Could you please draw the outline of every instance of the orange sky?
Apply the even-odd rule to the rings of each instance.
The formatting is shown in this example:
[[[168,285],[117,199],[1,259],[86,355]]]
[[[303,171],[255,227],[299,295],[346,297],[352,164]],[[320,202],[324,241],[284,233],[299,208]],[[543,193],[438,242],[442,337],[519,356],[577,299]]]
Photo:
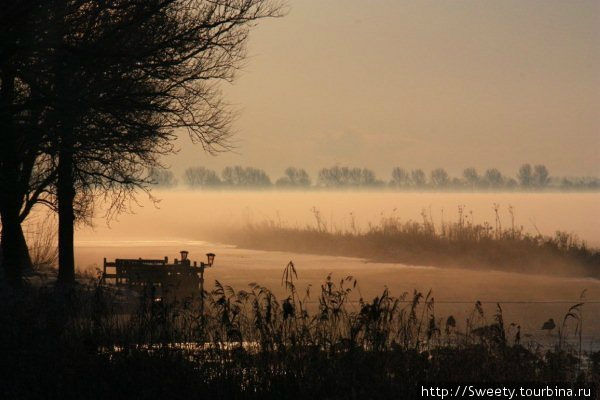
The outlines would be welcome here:
[[[234,84],[223,86],[225,98],[241,113],[235,123],[237,153],[208,156],[187,141],[180,141],[181,152],[168,160],[177,173],[191,165],[203,165],[219,170],[225,165],[236,164],[262,167],[276,179],[288,165],[301,166],[314,174],[319,167],[339,164],[373,168],[381,178],[388,178],[393,166],[430,169],[441,165],[454,174],[469,166],[498,168],[511,176],[522,162],[545,163],[554,175],[600,175],[600,1],[497,1],[291,0],[289,14],[282,19],[263,21],[250,36],[247,62]]]

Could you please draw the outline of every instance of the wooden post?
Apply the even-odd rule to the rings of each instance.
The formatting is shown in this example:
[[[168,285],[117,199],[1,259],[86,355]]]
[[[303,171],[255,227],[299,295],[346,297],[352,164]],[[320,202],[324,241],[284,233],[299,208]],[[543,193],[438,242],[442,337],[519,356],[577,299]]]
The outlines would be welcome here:
[[[201,262],[200,265],[200,306],[201,318],[204,318],[204,274],[205,264]]]

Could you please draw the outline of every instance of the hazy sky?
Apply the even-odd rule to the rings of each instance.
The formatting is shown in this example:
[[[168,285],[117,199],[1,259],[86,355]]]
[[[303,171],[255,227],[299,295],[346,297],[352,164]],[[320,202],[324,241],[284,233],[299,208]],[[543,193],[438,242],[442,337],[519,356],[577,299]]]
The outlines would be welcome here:
[[[263,168],[276,179],[287,166],[301,166],[314,174],[319,167],[337,164],[373,168],[381,178],[388,178],[392,166],[429,169],[443,165],[452,173],[460,173],[464,167],[496,167],[511,175],[522,162],[545,163],[555,175],[600,175],[600,1],[507,1],[289,0],[290,13],[282,19],[263,21],[252,33],[248,47],[249,59],[233,85],[223,86],[225,98],[241,112],[235,124],[238,154],[223,154],[213,158],[182,140],[180,154],[168,160],[177,172],[190,165],[203,165],[219,170],[225,165],[238,164]]]

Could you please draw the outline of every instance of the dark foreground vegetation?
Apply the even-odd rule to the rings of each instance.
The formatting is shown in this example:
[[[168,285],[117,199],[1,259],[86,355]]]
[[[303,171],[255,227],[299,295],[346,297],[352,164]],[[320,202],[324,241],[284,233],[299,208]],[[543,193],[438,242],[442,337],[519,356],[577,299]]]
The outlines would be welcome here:
[[[472,214],[465,212],[464,207],[459,207],[458,217],[455,222],[443,222],[436,226],[430,214],[422,212],[422,222],[403,221],[396,217],[383,217],[379,224],[369,224],[368,230],[357,229],[353,214],[350,226],[343,229],[334,227],[325,220],[317,209],[313,208],[316,225],[300,227],[289,226],[279,221],[266,220],[260,223],[248,222],[245,228],[226,232],[216,239],[232,242],[241,247],[265,250],[273,250],[365,258],[376,262],[392,262],[419,265],[481,269],[492,269],[516,272],[550,274],[574,276],[600,277],[600,250],[589,247],[574,234],[559,231],[553,236],[526,233],[521,226],[515,226],[513,210],[509,208],[511,223],[509,227],[502,226],[499,214],[499,207],[495,205],[496,219],[493,224],[486,222],[482,224],[474,223]]]
[[[514,178],[506,175],[495,168],[489,168],[481,173],[472,167],[464,169],[462,176],[452,178],[444,168],[432,169],[428,175],[421,169],[408,170],[400,167],[392,168],[391,179],[387,181],[377,178],[375,172],[367,168],[337,166],[319,169],[317,178],[314,183],[307,171],[302,168],[289,167],[284,171],[284,175],[273,182],[264,170],[252,167],[232,166],[225,167],[220,175],[214,170],[204,167],[188,167],[181,177],[181,181],[186,187],[194,189],[263,189],[267,188],[288,189],[379,189],[406,190],[491,191],[505,190],[510,191],[534,191],[553,190],[576,191],[594,191],[600,189],[600,179],[592,177],[551,177],[545,165],[522,164]],[[150,172],[150,179],[157,187],[170,188],[177,187],[180,182],[171,170],[152,168]]]
[[[0,366],[4,372],[0,384],[2,399],[43,398],[259,398],[263,399],[300,398],[421,398],[420,384],[447,382],[484,382],[591,383],[600,380],[600,353],[583,352],[576,336],[583,322],[580,303],[571,307],[553,332],[552,345],[543,347],[531,340],[522,340],[520,327],[503,319],[502,307],[498,303],[495,315],[485,315],[478,301],[464,324],[453,317],[436,315],[432,294],[415,293],[394,298],[387,290],[373,300],[358,298],[357,282],[351,276],[335,283],[329,276],[316,293],[300,292],[295,288],[296,272],[291,262],[285,269],[282,279],[288,298],[276,299],[269,289],[253,283],[245,290],[236,291],[219,283],[204,298],[168,304],[141,296],[133,307],[122,300],[135,298],[132,294],[90,282],[66,289],[60,286],[26,287],[18,293],[9,293],[4,288],[0,305]]]

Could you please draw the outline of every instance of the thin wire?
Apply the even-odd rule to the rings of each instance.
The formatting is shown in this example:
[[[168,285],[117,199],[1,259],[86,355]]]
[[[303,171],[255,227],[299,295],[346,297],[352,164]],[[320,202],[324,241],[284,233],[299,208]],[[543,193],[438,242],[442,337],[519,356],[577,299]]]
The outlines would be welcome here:
[[[571,300],[570,301],[562,300],[552,300],[544,301],[546,300],[536,301],[503,301],[479,301],[482,304],[526,304],[572,304],[583,303],[583,305],[590,304],[600,304],[600,301]],[[434,300],[434,304],[474,304],[478,301],[470,301],[459,300],[455,301],[449,300]],[[306,304],[315,303],[320,303],[315,300],[309,300],[309,301],[302,302]],[[345,303],[359,303],[359,301],[355,300],[346,300]],[[399,300],[400,303],[412,303],[412,300]]]

